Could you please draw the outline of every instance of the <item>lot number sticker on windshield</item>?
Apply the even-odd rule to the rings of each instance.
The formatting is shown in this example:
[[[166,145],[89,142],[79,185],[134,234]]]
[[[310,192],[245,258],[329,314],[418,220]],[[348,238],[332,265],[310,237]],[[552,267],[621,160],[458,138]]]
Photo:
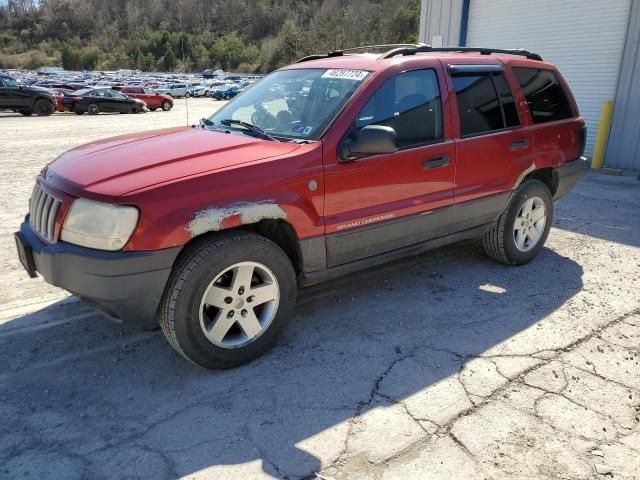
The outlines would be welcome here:
[[[361,81],[368,75],[368,71],[359,70],[337,69],[328,69],[322,76],[322,78],[341,79],[357,81]]]

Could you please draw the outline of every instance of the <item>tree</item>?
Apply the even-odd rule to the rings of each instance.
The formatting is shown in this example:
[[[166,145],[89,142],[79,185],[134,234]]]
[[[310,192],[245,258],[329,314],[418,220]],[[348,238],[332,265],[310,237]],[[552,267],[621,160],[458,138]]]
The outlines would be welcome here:
[[[164,69],[169,72],[173,71],[176,67],[178,62],[176,56],[171,48],[167,47],[163,60]]]
[[[76,50],[72,48],[67,44],[64,44],[61,51],[61,59],[63,68],[67,70],[78,70],[80,61],[80,56]]]

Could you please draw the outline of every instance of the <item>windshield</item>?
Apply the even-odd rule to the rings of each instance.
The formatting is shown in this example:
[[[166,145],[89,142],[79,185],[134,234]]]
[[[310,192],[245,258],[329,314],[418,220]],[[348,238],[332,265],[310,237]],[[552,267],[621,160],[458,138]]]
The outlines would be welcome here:
[[[208,119],[215,125],[222,125],[225,120],[236,120],[252,124],[273,136],[293,139],[318,140],[325,129],[370,73],[362,70],[308,69],[293,69],[275,72],[242,93]]]

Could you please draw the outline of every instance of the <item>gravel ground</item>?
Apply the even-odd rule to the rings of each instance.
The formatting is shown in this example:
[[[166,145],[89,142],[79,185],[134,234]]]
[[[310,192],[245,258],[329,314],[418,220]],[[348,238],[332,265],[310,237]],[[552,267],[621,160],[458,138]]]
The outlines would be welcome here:
[[[35,175],[45,164],[70,147],[110,135],[185,124],[185,101],[177,101],[174,111],[92,117],[58,113],[49,119],[1,114],[0,179],[0,251],[0,478],[68,479],[133,478],[315,478],[327,479],[560,478],[640,478],[640,183],[631,178],[589,174],[573,192],[557,204],[553,230],[540,257],[527,266],[511,268],[495,264],[483,256],[477,241],[465,242],[306,290],[284,337],[271,353],[247,366],[230,371],[209,372],[190,365],[173,353],[160,332],[143,332],[108,321],[69,295],[23,273],[14,252],[12,233],[23,217]],[[213,111],[217,104],[207,99],[189,100],[191,122]]]

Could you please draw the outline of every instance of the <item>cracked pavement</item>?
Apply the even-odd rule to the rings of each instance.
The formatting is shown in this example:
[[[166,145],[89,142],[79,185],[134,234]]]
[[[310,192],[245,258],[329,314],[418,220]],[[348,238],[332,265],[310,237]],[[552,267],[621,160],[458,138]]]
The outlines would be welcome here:
[[[74,479],[141,478],[235,479],[240,478],[336,479],[515,478],[555,479],[640,479],[640,183],[633,178],[588,174],[575,190],[557,204],[553,230],[541,256],[525,267],[505,267],[486,259],[477,241],[464,242],[302,291],[294,317],[276,349],[254,363],[231,371],[209,372],[190,365],[174,353],[159,332],[144,332],[108,321],[71,296],[38,280],[29,280],[18,265],[11,236],[24,214],[35,174],[61,151],[86,141],[132,131],[172,126],[184,123],[184,101],[180,100],[173,111],[121,116],[23,118],[0,113],[4,136],[0,156],[0,213],[2,217],[0,279],[0,478]],[[192,120],[211,112],[217,104],[199,98],[188,103]]]

